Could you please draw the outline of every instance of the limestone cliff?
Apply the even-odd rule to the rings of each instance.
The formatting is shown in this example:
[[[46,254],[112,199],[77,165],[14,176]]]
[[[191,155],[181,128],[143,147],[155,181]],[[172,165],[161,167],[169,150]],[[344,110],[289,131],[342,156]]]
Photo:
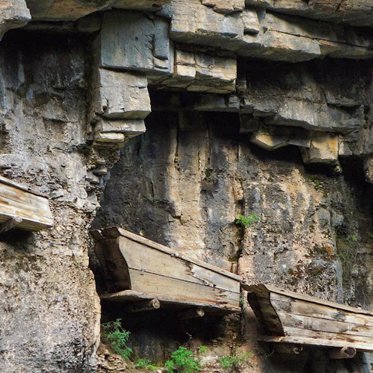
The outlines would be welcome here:
[[[372,188],[373,178],[373,33],[373,6],[370,0],[321,1],[203,0],[3,0],[0,5],[0,174],[48,195],[55,222],[54,227],[35,234],[16,230],[0,236],[0,371],[5,373],[86,372],[109,369],[98,365],[96,357],[100,339],[100,321],[123,316],[120,307],[105,303],[100,306],[101,270],[92,251],[91,227],[118,225],[239,275],[249,284],[268,282],[289,289],[373,310],[373,283]],[[244,301],[242,317],[210,318],[182,325],[171,311],[128,317],[124,325],[132,332],[133,355],[161,362],[182,343],[196,349],[202,343],[209,347],[204,357],[205,372],[224,372],[217,359],[243,350],[252,352],[251,360],[236,370],[242,372],[315,372],[373,372],[373,358],[364,353],[349,361],[330,361],[324,349],[311,348],[299,356],[282,358],[266,345],[256,343],[256,324],[251,310]],[[260,220],[248,229],[241,229],[234,223],[237,216],[254,213]]]

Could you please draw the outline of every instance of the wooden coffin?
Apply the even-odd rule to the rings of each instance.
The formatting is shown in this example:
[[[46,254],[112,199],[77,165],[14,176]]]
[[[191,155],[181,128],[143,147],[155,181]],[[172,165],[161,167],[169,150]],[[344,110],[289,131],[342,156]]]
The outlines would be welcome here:
[[[248,291],[248,300],[261,326],[263,334],[258,339],[265,342],[284,343],[341,348],[346,347],[364,351],[373,351],[373,313],[360,309],[289,291],[281,290],[273,286],[261,284],[245,287]]]
[[[53,219],[48,200],[46,197],[30,190],[26,187],[13,181],[0,176],[0,232],[3,232],[13,227],[32,231],[36,231],[53,226]]]
[[[125,302],[137,301],[147,299],[158,299],[162,305],[186,307],[185,306],[197,307],[214,312],[220,312],[227,313],[240,311],[240,277],[234,274],[204,262],[189,258],[169,248],[119,228],[110,228],[92,232],[97,241],[95,252],[104,270],[108,288],[111,288],[111,293],[102,295],[101,299]]]

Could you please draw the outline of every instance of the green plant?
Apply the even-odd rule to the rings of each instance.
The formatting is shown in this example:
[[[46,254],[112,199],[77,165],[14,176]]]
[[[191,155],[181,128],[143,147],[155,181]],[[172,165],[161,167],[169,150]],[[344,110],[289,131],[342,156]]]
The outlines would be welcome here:
[[[129,359],[129,358],[133,351],[127,344],[130,336],[130,332],[123,329],[121,323],[121,319],[117,319],[114,321],[112,321],[102,324],[103,332],[104,330],[103,337],[104,342],[108,344],[112,349],[116,353],[125,359]]]
[[[236,225],[246,228],[260,221],[260,220],[259,216],[255,213],[250,213],[250,214],[245,216],[245,215],[240,214],[236,217],[235,222]]]
[[[158,367],[153,364],[150,360],[143,358],[142,359],[138,359],[135,363],[135,368],[142,369],[151,370],[149,371],[154,371],[158,369]]]
[[[199,354],[203,354],[207,353],[208,349],[208,347],[204,345],[201,345],[198,350]]]
[[[199,361],[194,357],[192,351],[184,347],[180,347],[171,354],[171,358],[165,362],[165,367],[168,373],[195,373],[200,371],[201,369]]]
[[[245,363],[252,357],[252,353],[250,352],[245,352],[238,355],[230,355],[224,356],[219,359],[219,363],[222,368],[225,369],[237,368],[240,365]]]

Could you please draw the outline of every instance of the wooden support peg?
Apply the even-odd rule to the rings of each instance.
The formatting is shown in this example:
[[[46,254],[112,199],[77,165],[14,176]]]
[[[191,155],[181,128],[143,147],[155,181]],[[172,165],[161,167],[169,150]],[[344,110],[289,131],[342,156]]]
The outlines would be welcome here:
[[[189,309],[178,313],[178,318],[181,320],[185,320],[189,319],[200,318],[204,317],[205,313],[205,311],[201,308],[192,308],[194,309]]]
[[[14,217],[6,221],[0,225],[0,234],[6,233],[7,232],[15,228],[18,224],[22,223],[22,219],[18,217]]]
[[[292,344],[276,344],[275,347],[275,351],[278,353],[283,354],[287,354],[298,355],[303,351],[303,347],[301,346],[296,345]]]
[[[159,300],[157,299],[150,299],[152,300],[148,300],[136,302],[125,306],[124,309],[125,312],[134,313],[140,312],[149,311],[160,309],[161,305]]]
[[[356,349],[352,347],[345,347],[341,348],[334,348],[329,350],[329,355],[330,359],[347,359],[354,358],[356,355]]]

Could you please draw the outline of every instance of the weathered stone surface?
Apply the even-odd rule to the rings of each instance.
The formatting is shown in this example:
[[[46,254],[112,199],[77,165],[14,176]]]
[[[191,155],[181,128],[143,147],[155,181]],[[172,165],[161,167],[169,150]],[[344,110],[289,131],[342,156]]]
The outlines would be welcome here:
[[[173,54],[171,45],[168,36],[168,21],[160,17],[147,17],[144,13],[134,12],[112,11],[104,14],[102,25],[102,29],[97,39],[97,52],[99,56],[99,62],[102,67],[114,69],[131,70],[153,73],[171,73],[173,66]]]
[[[87,15],[101,10],[105,10],[113,8],[152,11],[159,10],[162,5],[166,4],[169,0],[98,0],[26,0],[28,6],[34,20],[53,21],[74,21]]]
[[[322,163],[335,164],[338,162],[339,144],[339,140],[338,136],[334,135],[327,135],[323,134],[321,135],[314,135],[311,140],[309,148],[302,149],[302,155],[304,163]]]
[[[258,11],[254,10],[244,9],[241,16],[244,28],[244,34],[255,34],[259,33],[260,29],[260,25],[257,12]]]
[[[256,117],[262,118],[266,124],[291,126],[300,127],[311,130],[347,133],[361,129],[365,124],[364,111],[364,106],[367,102],[366,90],[363,75],[359,74],[358,70],[352,71],[355,65],[351,63],[350,65],[346,64],[334,64],[334,70],[328,70],[328,75],[322,76],[317,65],[309,65],[294,67],[290,65],[284,65],[274,70],[269,64],[267,69],[264,63],[261,68],[252,70],[249,64],[247,70],[246,91],[243,91],[243,103],[242,110],[251,113]]]
[[[168,3],[169,3],[170,0],[111,0],[110,5],[110,6],[114,8],[125,9],[141,10],[150,11],[155,11],[159,10],[159,8]]]
[[[60,21],[65,21],[76,20],[89,14],[107,8],[110,2],[109,0],[89,0],[85,1],[75,0],[26,0],[28,6],[31,12],[32,18],[35,20]]]
[[[143,134],[146,130],[144,121],[136,119],[116,120],[112,120],[100,119],[94,126],[95,132],[105,133],[109,132],[110,133],[116,133],[116,132],[124,134],[126,138],[128,138]]]
[[[371,27],[373,26],[373,3],[369,0],[347,0],[343,1],[337,0],[322,0],[304,1],[282,0],[246,0],[246,5],[258,6],[278,12],[284,13],[317,19],[325,21],[350,24],[355,26],[362,27],[366,26]]]
[[[241,11],[245,8],[245,0],[201,0],[202,4],[212,8],[217,12],[225,14],[234,12]]]
[[[147,88],[147,80],[145,76],[138,74],[115,71],[99,68],[97,72],[97,79],[94,85],[94,97],[92,103],[92,110],[94,114],[107,118],[116,119],[122,118],[135,119],[144,119],[151,111],[149,94]]]
[[[214,56],[201,52],[192,52],[175,49],[175,59],[174,74],[169,78],[159,80],[155,80],[156,83],[174,88],[183,88],[192,92],[230,93],[235,91],[235,87],[237,72],[237,62],[235,58]]]
[[[95,282],[88,265],[89,236],[87,228],[98,203],[97,197],[98,187],[88,181],[88,155],[80,150],[86,146],[86,91],[84,81],[86,63],[91,59],[84,53],[85,47],[78,38],[54,35],[49,36],[21,31],[4,36],[0,53],[0,80],[1,174],[48,194],[55,221],[54,228],[35,234],[25,235],[15,231],[0,240],[0,371],[6,373],[24,373],[47,372],[52,373],[89,372],[95,369],[95,355],[99,340],[100,305],[95,289]]]
[[[202,5],[199,0],[193,0],[187,3],[181,0],[173,0],[171,4],[172,17],[170,35],[173,40],[185,43],[218,47],[235,52],[242,56],[294,62],[305,61],[329,55],[340,58],[368,58],[373,56],[373,46],[368,33],[360,34],[353,30],[340,26],[317,22],[296,17],[289,17],[261,12],[259,27],[249,18],[246,10],[242,13],[225,15],[217,13],[212,9]],[[252,12],[249,17],[255,17]]]
[[[25,0],[3,0],[0,4],[0,41],[3,36],[8,30],[16,28],[21,27],[28,23],[31,19],[30,13],[26,5]]]

